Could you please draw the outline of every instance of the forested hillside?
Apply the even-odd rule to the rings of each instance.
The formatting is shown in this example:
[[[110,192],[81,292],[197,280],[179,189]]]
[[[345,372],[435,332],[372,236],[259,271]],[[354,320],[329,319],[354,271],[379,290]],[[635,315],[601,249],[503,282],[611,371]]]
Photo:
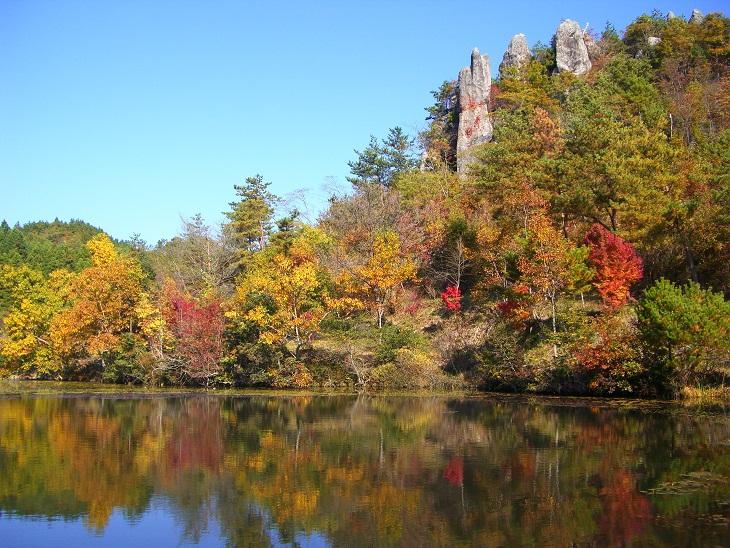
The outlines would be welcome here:
[[[24,264],[46,275],[61,268],[77,272],[91,265],[90,254],[84,244],[102,230],[77,219],[67,223],[56,220],[52,222],[37,222],[11,228],[4,220],[0,225],[0,263],[8,265],[19,266]]]
[[[5,374],[32,378],[85,379],[167,385],[396,388],[464,388],[582,394],[668,396],[696,387],[723,387],[730,368],[730,186],[730,20],[724,14],[693,15],[692,20],[656,13],[638,17],[620,36],[610,25],[599,35],[577,34],[582,58],[564,57],[562,31],[577,33],[563,23],[553,44],[528,47],[522,35],[515,36],[493,82],[478,50],[457,81],[438,84],[422,133],[411,137],[397,127],[358,150],[349,165],[351,191],[333,196],[315,224],[304,223],[297,211],[284,212],[264,176],[250,176],[236,187],[222,227],[211,227],[199,215],[186,221],[180,234],[151,248],[138,240],[120,244],[81,220],[0,227],[0,292],[3,317],[0,366]]]

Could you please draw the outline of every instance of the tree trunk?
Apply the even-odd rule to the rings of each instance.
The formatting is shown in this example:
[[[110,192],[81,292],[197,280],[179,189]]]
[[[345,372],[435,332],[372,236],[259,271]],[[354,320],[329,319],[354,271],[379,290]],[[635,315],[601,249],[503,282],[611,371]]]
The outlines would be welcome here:
[[[556,325],[556,311],[555,296],[553,293],[550,298],[551,300],[552,324],[553,333],[555,334],[557,332]],[[553,354],[554,358],[557,358],[557,344],[553,342]]]
[[[698,284],[698,274],[694,256],[688,244],[686,234],[683,237],[683,244],[685,259],[692,281]]]
[[[551,302],[552,321],[552,325],[553,333],[557,333],[556,324],[556,309],[555,298],[552,294],[550,298]]]

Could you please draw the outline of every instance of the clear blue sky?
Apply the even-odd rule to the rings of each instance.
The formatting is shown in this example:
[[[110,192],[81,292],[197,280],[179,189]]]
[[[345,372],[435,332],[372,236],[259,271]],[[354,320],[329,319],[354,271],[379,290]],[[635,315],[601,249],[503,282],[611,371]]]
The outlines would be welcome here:
[[[468,64],[470,51],[475,45],[490,56],[495,70],[511,35],[523,31],[531,42],[548,42],[562,18],[572,18],[601,31],[608,19],[620,30],[640,13],[658,9],[688,15],[695,6],[704,12],[728,10],[725,1],[505,2],[394,1],[332,2],[103,0],[69,1],[0,0],[0,217],[11,223],[38,220],[82,218],[123,239],[138,231],[150,243],[176,234],[181,218],[199,212],[215,223],[234,196],[232,186],[248,175],[261,172],[280,196],[304,188],[314,212],[326,196],[321,187],[333,178],[343,183],[354,148],[362,148],[371,133],[380,136],[397,124],[413,134],[424,125],[424,108],[431,103],[430,91]]]

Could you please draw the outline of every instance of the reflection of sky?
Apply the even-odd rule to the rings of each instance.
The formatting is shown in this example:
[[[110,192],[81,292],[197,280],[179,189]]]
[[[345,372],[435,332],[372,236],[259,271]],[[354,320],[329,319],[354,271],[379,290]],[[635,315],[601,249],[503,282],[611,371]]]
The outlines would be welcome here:
[[[318,548],[323,547],[330,547],[331,545],[327,540],[325,536],[320,533],[314,532],[310,534],[306,534],[301,532],[297,533],[294,538],[294,542],[290,544],[281,541],[281,537],[277,528],[270,518],[270,516],[257,505],[253,505],[257,513],[262,516],[266,526],[265,530],[272,546],[277,547],[292,546]]]
[[[152,502],[149,508],[140,516],[130,518],[122,511],[115,509],[102,533],[98,533],[84,524],[83,519],[65,520],[58,518],[47,519],[4,514],[0,518],[0,545],[4,548],[29,548],[55,546],[70,548],[81,546],[95,546],[137,548],[164,546],[193,546],[214,547],[227,545],[217,519],[210,519],[197,541],[185,537],[183,533],[184,526],[166,502],[158,499]],[[326,537],[318,533],[306,534],[297,532],[294,543],[297,546],[317,548],[331,546]],[[273,547],[290,546],[283,542],[276,527],[264,512],[265,531]]]
[[[297,533],[295,536],[294,546],[318,548],[331,546],[324,535],[317,533],[313,533],[309,535],[302,533]],[[267,528],[267,534],[272,542],[272,546],[279,547],[290,546],[292,545],[280,542],[278,531],[274,528]]]

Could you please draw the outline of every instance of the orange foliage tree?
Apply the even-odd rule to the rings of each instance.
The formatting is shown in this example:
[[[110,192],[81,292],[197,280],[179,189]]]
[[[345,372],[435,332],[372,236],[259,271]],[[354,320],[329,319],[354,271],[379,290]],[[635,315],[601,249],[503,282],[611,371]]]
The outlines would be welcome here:
[[[355,300],[360,302],[363,306],[371,308],[376,314],[379,328],[382,328],[386,311],[394,299],[397,290],[403,283],[416,279],[416,265],[412,258],[404,256],[399,236],[394,231],[386,231],[377,235],[373,243],[371,256],[366,263],[345,276],[344,283],[347,293],[352,295]]]
[[[143,302],[144,292],[142,282],[144,275],[139,263],[133,259],[119,255],[110,238],[101,232],[86,244],[92,256],[92,266],[83,270],[72,280],[69,290],[69,298],[73,305],[57,314],[51,325],[51,337],[61,354],[67,359],[73,357],[100,360],[102,367],[106,367],[105,356],[120,349],[120,336],[124,333],[134,333],[139,331],[140,326],[138,306]]]
[[[558,295],[568,283],[568,250],[572,248],[570,242],[562,236],[545,215],[535,215],[529,220],[525,248],[526,252],[518,260],[518,267],[524,282],[532,289],[534,293],[543,297],[550,304],[553,333],[557,330],[556,319],[556,304]]]
[[[585,236],[585,242],[590,250],[588,258],[589,262],[596,272],[594,280],[594,285],[605,304],[612,308],[618,308],[628,300],[630,287],[643,278],[643,261],[631,244],[598,224],[594,224]]]

